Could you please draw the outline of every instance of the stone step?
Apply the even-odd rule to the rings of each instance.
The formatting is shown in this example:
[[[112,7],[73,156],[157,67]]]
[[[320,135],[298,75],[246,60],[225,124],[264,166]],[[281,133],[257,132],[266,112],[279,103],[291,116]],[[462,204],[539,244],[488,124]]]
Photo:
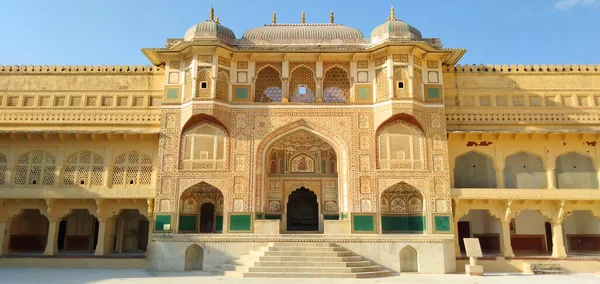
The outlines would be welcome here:
[[[270,272],[277,273],[275,272],[288,273],[301,273],[305,272],[316,273],[350,273],[373,272],[380,271],[380,266],[365,266],[363,267],[244,267],[248,268],[248,272]]]
[[[559,275],[564,274],[564,271],[562,270],[533,270],[533,274],[536,275]]]
[[[292,251],[296,252],[303,251],[320,251],[325,252],[348,251],[344,248],[340,247],[329,247],[307,246],[303,247],[291,246],[285,246],[281,247],[275,246],[277,247],[270,247],[269,246],[268,251]]]
[[[233,277],[262,278],[369,278],[389,276],[390,272],[386,270],[381,270],[379,271],[369,272],[347,273],[324,273],[302,272],[289,273],[283,272],[248,272],[226,271],[224,275]]]
[[[234,261],[235,264],[241,265],[245,265],[253,267],[360,267],[373,265],[371,261],[367,261],[361,260],[362,261],[340,262],[314,262],[292,261],[259,261],[251,263],[238,264],[238,263]]]
[[[332,243],[310,242],[272,242],[268,244],[271,247],[308,247],[306,246],[315,247],[338,247],[338,246]]]
[[[312,262],[343,262],[358,261],[362,260],[362,256],[354,256],[332,257],[328,257],[306,256],[258,256],[258,261],[289,261]]]
[[[300,256],[323,257],[340,257],[351,256],[354,254],[350,251],[338,251],[332,252],[324,251],[267,251],[261,252],[263,256]]]

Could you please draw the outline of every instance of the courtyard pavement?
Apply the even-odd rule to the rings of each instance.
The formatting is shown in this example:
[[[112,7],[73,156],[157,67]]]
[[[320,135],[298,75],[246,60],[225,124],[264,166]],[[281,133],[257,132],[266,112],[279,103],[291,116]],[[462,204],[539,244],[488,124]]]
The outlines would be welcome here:
[[[177,284],[182,283],[209,284],[213,283],[226,284],[242,283],[247,284],[280,284],[284,280],[286,284],[299,283],[305,283],[309,280],[311,284],[355,283],[406,284],[412,283],[477,284],[497,283],[526,284],[540,283],[549,284],[559,283],[596,284],[600,283],[600,277],[589,274],[557,275],[531,275],[509,274],[491,274],[481,277],[470,277],[458,274],[446,275],[423,275],[411,274],[381,278],[369,279],[285,279],[233,278],[202,272],[182,272],[160,273],[141,270],[93,269],[53,269],[31,268],[0,268],[0,283],[16,283],[20,284],[33,283],[39,284],[44,283],[103,283],[118,283],[122,284],[133,283],[139,284],[147,283]]]

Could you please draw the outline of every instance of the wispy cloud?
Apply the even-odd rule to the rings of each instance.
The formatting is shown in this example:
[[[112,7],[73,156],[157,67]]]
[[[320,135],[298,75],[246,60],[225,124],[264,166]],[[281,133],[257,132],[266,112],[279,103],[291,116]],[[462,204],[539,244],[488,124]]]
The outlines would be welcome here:
[[[575,6],[580,5],[588,6],[591,5],[600,4],[600,0],[561,0],[555,3],[555,8],[558,10],[565,11],[569,10]]]

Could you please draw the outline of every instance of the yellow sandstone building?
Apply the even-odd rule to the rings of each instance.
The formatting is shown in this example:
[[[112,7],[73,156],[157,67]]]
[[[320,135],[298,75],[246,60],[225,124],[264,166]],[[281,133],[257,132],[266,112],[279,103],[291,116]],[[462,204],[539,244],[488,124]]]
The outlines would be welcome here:
[[[158,271],[227,270],[226,275],[250,277],[373,277],[405,272],[444,273],[462,272],[466,263],[462,238],[477,237],[486,256],[481,262],[487,271],[531,272],[538,263],[573,272],[600,271],[600,150],[596,147],[600,134],[600,65],[456,65],[467,50],[443,47],[439,38],[424,38],[417,29],[391,15],[367,37],[354,28],[335,23],[333,12],[329,24],[307,23],[303,12],[300,24],[279,24],[274,13],[271,24],[248,30],[239,38],[210,12],[209,19],[192,26],[182,38],[168,39],[165,47],[141,49],[153,66],[0,66],[0,265],[39,267],[142,267]]]

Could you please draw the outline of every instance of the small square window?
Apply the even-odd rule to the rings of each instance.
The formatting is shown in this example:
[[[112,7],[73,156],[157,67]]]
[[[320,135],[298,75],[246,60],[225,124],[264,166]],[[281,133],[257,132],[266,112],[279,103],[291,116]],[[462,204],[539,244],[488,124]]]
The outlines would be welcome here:
[[[400,89],[404,89],[404,82],[400,81],[398,82],[397,83],[397,88]]]
[[[200,83],[200,88],[203,89],[207,89],[208,85],[209,84],[205,81],[201,82]]]
[[[299,86],[298,90],[298,94],[301,95],[306,95],[307,91],[307,87],[305,86]]]

